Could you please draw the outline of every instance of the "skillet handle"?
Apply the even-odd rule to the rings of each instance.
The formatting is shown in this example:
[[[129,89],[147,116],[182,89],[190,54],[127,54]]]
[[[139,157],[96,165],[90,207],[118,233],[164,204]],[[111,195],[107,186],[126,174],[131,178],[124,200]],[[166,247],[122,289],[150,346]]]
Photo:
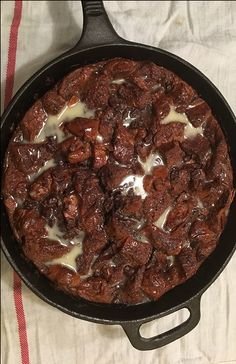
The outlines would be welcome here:
[[[108,44],[117,43],[123,43],[126,41],[120,37],[115,31],[109,19],[104,7],[102,0],[95,0],[97,1],[89,0],[81,0],[83,12],[83,19],[84,19],[82,35],[79,41],[73,49],[78,49],[89,48],[93,46]]]
[[[131,343],[136,349],[141,350],[151,350],[159,348],[170,343],[183,336],[189,332],[199,323],[200,317],[200,301],[201,297],[198,296],[180,308],[187,308],[190,314],[189,318],[184,322],[179,325],[168,331],[153,337],[149,338],[145,338],[140,335],[140,327],[145,322],[138,322],[136,323],[132,322],[122,323],[122,326],[129,339]]]

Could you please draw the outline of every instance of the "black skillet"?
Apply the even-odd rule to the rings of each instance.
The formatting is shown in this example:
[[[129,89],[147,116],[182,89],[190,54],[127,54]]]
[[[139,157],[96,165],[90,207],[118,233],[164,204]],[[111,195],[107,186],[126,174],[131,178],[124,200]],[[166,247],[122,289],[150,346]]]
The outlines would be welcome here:
[[[100,304],[92,303],[82,299],[75,299],[55,289],[52,283],[25,260],[11,230],[6,212],[4,208],[1,215],[2,223],[2,248],[9,262],[28,287],[41,298],[48,303],[66,313],[78,318],[104,324],[118,324],[123,327],[132,345],[139,350],[148,350],[157,348],[167,344],[185,335],[197,325],[200,319],[200,300],[203,293],[213,282],[226,266],[235,249],[236,235],[236,198],[229,211],[228,221],[216,250],[204,263],[198,271],[196,275],[183,284],[166,293],[159,301],[130,306],[124,305]],[[1,157],[3,162],[5,152],[13,130],[24,114],[38,97],[42,95],[67,73],[77,67],[107,59],[118,57],[130,58],[136,60],[150,60],[174,72],[192,86],[205,99],[212,109],[224,132],[229,146],[234,173],[234,182],[236,177],[236,120],[227,102],[213,84],[200,72],[190,64],[178,57],[163,50],[140,44],[130,42],[123,39],[116,34],[108,18],[101,1],[82,1],[84,20],[83,32],[79,42],[72,49],[45,66],[29,79],[17,93],[3,115],[1,127]],[[182,308],[187,308],[190,314],[188,319],[180,325],[155,337],[145,338],[140,335],[139,329],[142,324],[167,315]]]

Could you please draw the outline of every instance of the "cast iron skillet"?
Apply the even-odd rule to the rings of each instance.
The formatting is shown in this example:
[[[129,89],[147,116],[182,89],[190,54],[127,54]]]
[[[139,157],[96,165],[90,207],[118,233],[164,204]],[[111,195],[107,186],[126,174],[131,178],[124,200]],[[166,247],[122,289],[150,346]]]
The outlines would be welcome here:
[[[213,282],[226,266],[235,249],[236,235],[236,230],[234,218],[236,214],[236,200],[235,198],[229,212],[227,224],[216,249],[200,268],[196,275],[183,284],[166,293],[159,301],[130,306],[124,305],[100,304],[89,302],[83,299],[76,299],[57,290],[51,282],[37,271],[34,266],[26,261],[17,242],[11,230],[5,208],[1,214],[2,224],[2,248],[9,262],[25,283],[30,289],[46,302],[66,313],[77,318],[104,324],[120,324],[125,331],[132,345],[139,350],[148,350],[157,348],[167,344],[185,335],[197,325],[200,319],[200,300],[203,293]],[[236,177],[236,120],[227,102],[213,84],[200,72],[190,64],[178,57],[163,50],[140,44],[127,41],[118,36],[110,23],[101,1],[82,1],[84,20],[83,32],[79,42],[72,49],[43,67],[24,84],[13,99],[3,115],[1,139],[1,157],[3,162],[5,152],[13,130],[17,124],[36,99],[47,91],[56,82],[76,67],[116,57],[123,57],[138,60],[150,60],[174,72],[198,91],[211,107],[225,134],[229,146],[234,173],[234,182]],[[167,315],[182,308],[187,308],[190,314],[188,319],[180,325],[155,337],[145,338],[140,335],[139,329],[142,324]]]

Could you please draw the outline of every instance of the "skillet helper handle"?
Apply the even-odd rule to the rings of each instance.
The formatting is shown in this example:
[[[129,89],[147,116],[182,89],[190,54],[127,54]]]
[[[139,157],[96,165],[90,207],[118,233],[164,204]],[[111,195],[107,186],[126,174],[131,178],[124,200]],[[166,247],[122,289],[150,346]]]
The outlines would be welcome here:
[[[159,348],[170,343],[183,336],[189,332],[199,323],[200,317],[200,298],[202,297],[197,297],[180,308],[187,308],[190,314],[189,318],[184,322],[179,325],[168,331],[153,337],[149,338],[145,338],[140,335],[140,328],[143,323],[144,322],[138,323],[129,322],[122,324],[122,326],[130,341],[133,346],[134,347],[139,350],[151,350]]]
[[[83,17],[84,21],[83,25],[83,29],[81,37],[75,48],[81,49],[85,48],[89,48],[93,46],[108,44],[125,42],[115,31],[109,19],[104,7],[102,0],[92,1],[94,0],[81,0],[83,12]]]

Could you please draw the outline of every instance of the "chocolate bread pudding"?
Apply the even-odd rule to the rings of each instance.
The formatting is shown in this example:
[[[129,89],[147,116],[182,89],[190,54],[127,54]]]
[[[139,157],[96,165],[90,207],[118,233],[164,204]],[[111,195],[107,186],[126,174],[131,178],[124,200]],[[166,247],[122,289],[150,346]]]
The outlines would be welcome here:
[[[224,135],[209,106],[194,89],[172,72],[151,62],[139,62],[126,59],[112,59],[76,69],[32,105],[19,124],[13,135],[7,151],[3,187],[4,199],[13,231],[26,257],[60,289],[68,293],[94,302],[136,304],[149,300],[157,300],[165,293],[193,276],[203,262],[215,249],[225,225],[229,208],[234,195],[232,169]]]

